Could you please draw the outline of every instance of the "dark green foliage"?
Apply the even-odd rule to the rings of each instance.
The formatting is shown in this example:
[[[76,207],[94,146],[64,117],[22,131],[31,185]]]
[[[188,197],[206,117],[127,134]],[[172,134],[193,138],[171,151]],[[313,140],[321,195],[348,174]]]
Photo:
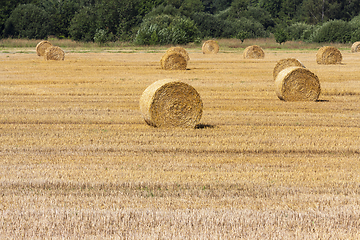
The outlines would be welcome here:
[[[279,28],[275,31],[274,35],[276,42],[280,44],[281,46],[281,44],[286,42],[289,38],[289,37],[285,29],[283,28]]]
[[[249,36],[248,32],[244,31],[239,31],[237,35],[236,34],[236,38],[241,40],[241,42],[245,42],[243,41],[249,37]]]
[[[41,1],[39,5],[41,7],[51,16],[52,25],[54,26],[54,34],[58,37],[60,38],[69,37],[69,26],[71,21],[75,14],[79,9],[79,5],[80,4],[75,1],[71,0],[64,0],[60,1],[56,0],[48,0],[44,1]]]
[[[204,11],[204,7],[201,1],[202,0],[184,0],[180,8],[180,10],[183,15],[188,17],[192,15],[193,13],[198,12],[202,12]]]
[[[263,25],[259,22],[253,19],[241,18],[236,20],[232,22],[234,27],[232,30],[232,34],[236,34],[240,31],[243,31],[248,33],[248,38],[252,38],[267,37],[269,36],[269,34],[265,29]],[[231,36],[234,37],[236,36]]]
[[[94,9],[91,7],[84,7],[77,13],[76,13],[74,17],[71,21],[69,32],[71,36],[71,38],[77,41],[93,41],[96,29],[96,17]]]
[[[45,38],[52,33],[52,27],[51,23],[50,16],[47,12],[39,7],[32,4],[24,4],[18,6],[11,14],[5,23],[4,35],[8,37],[22,38],[37,39],[41,39]]]
[[[304,32],[308,31],[312,29],[312,25],[311,25],[304,23],[294,23],[286,28],[286,31],[288,35],[288,40],[303,40]]]
[[[351,25],[347,22],[340,20],[333,20],[331,21],[326,22],[318,29],[319,30],[314,32],[311,38],[312,42],[332,42],[347,43],[351,41],[352,29]]]
[[[176,16],[176,17],[171,16],[167,15],[160,15],[153,18],[149,18],[141,24],[140,28],[137,33],[135,39],[135,43],[142,45],[167,44],[183,44],[188,43],[194,41],[198,34],[198,30],[194,22],[188,18]]]
[[[98,42],[119,40],[124,41],[133,41],[136,35],[144,35],[147,44],[160,44],[172,42],[182,42],[193,41],[188,21],[193,20],[198,30],[195,38],[226,38],[235,37],[241,39],[269,36],[269,32],[275,33],[279,26],[285,29],[289,39],[321,42],[326,41],[347,42],[358,38],[358,30],[360,26],[356,18],[360,11],[360,0],[343,1],[338,0],[192,0],[50,0],[1,0],[0,7],[0,37],[12,36],[16,37],[45,38],[49,35],[54,35],[59,38],[71,38],[78,41],[100,41]],[[155,22],[148,26],[146,32],[144,27],[150,18],[155,18],[160,15],[168,15],[175,19],[188,19],[187,22],[169,23],[164,27],[160,27],[161,23]],[[19,14],[14,10],[22,4],[30,4],[38,9],[29,9],[25,14],[35,20],[22,23],[21,17],[10,17],[12,13]],[[349,21],[351,30],[344,24],[332,23],[328,27],[325,23],[334,20]],[[342,29],[337,32],[332,31],[337,27]]]
[[[212,14],[199,12],[200,13],[193,13],[192,18],[196,24],[198,28],[200,35],[201,38],[210,37],[217,38],[224,37],[224,29],[226,29],[231,28],[231,24],[228,22],[219,18]]]
[[[275,24],[271,17],[270,13],[268,12],[264,9],[260,7],[256,6],[257,7],[249,6],[246,11],[243,12],[243,17],[250,19],[251,19],[260,23],[264,26],[265,29],[267,29],[270,27],[274,27]]]

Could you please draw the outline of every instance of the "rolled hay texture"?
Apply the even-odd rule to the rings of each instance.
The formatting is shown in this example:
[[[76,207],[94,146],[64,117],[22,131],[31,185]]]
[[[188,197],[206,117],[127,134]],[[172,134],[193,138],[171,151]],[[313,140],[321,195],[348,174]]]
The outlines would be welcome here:
[[[301,67],[288,67],[279,72],[276,78],[275,83],[275,90],[277,95],[279,99],[286,101],[316,101],[320,94],[321,89],[320,84],[318,77],[309,70],[305,68]]]
[[[187,60],[185,61],[189,61],[190,59],[188,52],[183,48],[181,47],[173,47],[169,48],[166,52],[166,53],[173,52],[177,52],[184,56],[184,58]]]
[[[354,53],[359,52],[360,50],[360,41],[356,42],[354,42],[351,47],[351,52]]]
[[[294,66],[301,67],[305,68],[305,66],[298,60],[294,58],[288,58],[286,59],[282,59],[277,62],[273,70],[273,79],[275,80],[279,72],[288,67],[292,67]]]
[[[170,52],[166,52],[161,59],[160,62],[162,69],[169,70],[186,70],[187,64],[187,62],[184,56],[181,54],[177,52],[172,51]]]
[[[43,40],[45,41],[41,41],[37,44],[36,49],[36,51],[38,56],[44,56],[45,54],[46,49],[53,46],[49,41]]]
[[[265,54],[262,48],[256,45],[251,45],[253,46],[249,46],[246,48],[245,49],[243,53],[243,57],[246,59],[263,59],[265,56]]]
[[[219,52],[219,44],[214,40],[208,40],[204,42],[202,46],[202,50],[203,54],[215,54]]]
[[[193,87],[183,82],[165,79],[155,82],[146,88],[140,99],[140,110],[144,118],[145,122],[151,126],[167,128],[175,127],[186,128],[195,128],[200,121],[202,114],[203,105],[199,94]]]
[[[342,55],[340,51],[336,48],[331,46],[324,46],[319,49],[316,55],[316,60],[318,64],[340,64],[342,60]]]
[[[52,46],[52,47],[47,48],[45,52],[45,60],[64,60],[65,54],[65,53],[60,47],[56,46]]]

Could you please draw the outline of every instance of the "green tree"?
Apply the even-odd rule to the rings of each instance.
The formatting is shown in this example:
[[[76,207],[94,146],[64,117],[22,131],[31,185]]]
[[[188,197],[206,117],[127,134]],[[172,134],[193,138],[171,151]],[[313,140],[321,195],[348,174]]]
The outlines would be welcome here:
[[[189,17],[191,15],[195,12],[202,12],[204,11],[204,7],[201,1],[202,0],[184,0],[180,8],[181,13],[184,15]]]
[[[239,31],[237,35],[236,34],[236,38],[241,40],[242,44],[243,43],[245,39],[249,38],[249,33],[245,31]]]
[[[43,8],[47,13],[51,15],[51,20],[54,27],[54,34],[58,37],[60,38],[65,37],[69,37],[69,28],[71,20],[79,9],[80,7],[78,2],[77,1],[69,0],[61,0],[63,1],[55,0],[44,0],[39,3],[39,6]]]
[[[234,18],[240,19],[239,18],[243,17],[243,13],[246,11],[249,4],[249,0],[234,0],[231,5],[229,12],[229,18],[235,19]]]
[[[275,31],[274,35],[276,42],[280,44],[285,43],[288,39],[288,35],[285,29],[280,27]]]
[[[96,15],[94,10],[93,7],[83,7],[80,11],[75,14],[73,19],[72,19],[70,24],[69,31],[71,38],[77,41],[94,41],[94,37],[96,29]]]
[[[26,38],[35,39],[42,39],[52,34],[52,30],[53,28],[51,24],[50,15],[46,11],[39,7],[32,4],[23,4],[16,7],[9,17],[5,22],[4,35],[8,37]]]

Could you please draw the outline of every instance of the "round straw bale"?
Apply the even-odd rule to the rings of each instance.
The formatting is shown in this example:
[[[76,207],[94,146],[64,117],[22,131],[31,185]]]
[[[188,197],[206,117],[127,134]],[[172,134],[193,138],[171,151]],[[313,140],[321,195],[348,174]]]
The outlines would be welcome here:
[[[342,60],[342,55],[340,51],[336,48],[331,46],[324,46],[319,49],[316,55],[316,60],[318,64],[340,64]]]
[[[186,70],[187,64],[187,62],[184,56],[181,54],[177,52],[172,51],[164,54],[160,61],[160,62],[162,69],[169,70]]]
[[[169,52],[177,52],[183,55],[186,60],[187,61],[191,60],[190,59],[189,55],[185,49],[181,47],[173,47],[169,48],[166,52],[168,53]]]
[[[193,128],[198,124],[201,118],[203,105],[199,93],[191,86],[182,82],[166,79],[155,82],[146,88],[140,99],[140,110],[144,118],[145,122],[151,126],[158,127],[170,127]]]
[[[42,41],[41,41],[37,44],[36,49],[37,55],[40,56],[44,56],[45,54],[45,50],[50,47],[53,46],[49,41],[44,40]]]
[[[354,42],[351,47],[351,52],[354,53],[359,52],[360,50],[360,41],[356,42]]]
[[[59,47],[57,46],[53,46],[48,48],[47,48],[45,52],[45,60],[64,60],[65,54],[63,50]]]
[[[265,54],[262,48],[256,45],[251,45],[253,46],[249,46],[244,50],[243,55],[245,59],[263,59],[265,56]]]
[[[275,80],[279,72],[288,67],[295,66],[301,67],[305,68],[305,66],[298,60],[294,58],[288,58],[286,59],[282,59],[277,62],[274,68],[273,73],[273,79]]]
[[[288,67],[279,72],[276,78],[275,83],[275,90],[277,95],[279,99],[286,101],[316,101],[320,94],[320,83],[318,77],[309,70],[305,68],[301,67]]]
[[[208,40],[204,42],[202,46],[202,50],[203,54],[215,54],[219,52],[219,47],[218,43],[214,40]]]

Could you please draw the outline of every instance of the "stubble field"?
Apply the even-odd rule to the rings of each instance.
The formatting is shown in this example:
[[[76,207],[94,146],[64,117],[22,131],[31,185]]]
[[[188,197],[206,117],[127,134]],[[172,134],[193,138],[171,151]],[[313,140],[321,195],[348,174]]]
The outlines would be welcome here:
[[[213,55],[203,55],[200,47],[188,49],[190,60],[187,71],[165,71],[160,68],[159,60],[165,51],[138,51],[66,52],[65,61],[46,61],[29,48],[28,53],[0,52],[0,237],[12,239],[78,239],[324,239],[358,239],[360,234],[360,54],[350,53],[350,49],[342,50],[343,60],[341,65],[318,65],[315,60],[316,50],[287,50],[265,49],[265,60],[243,60],[241,48]],[[191,85],[199,92],[204,105],[201,123],[196,129],[158,129],[146,125],[139,110],[139,97],[150,83],[166,78],[181,80]],[[277,60],[294,56],[319,77],[322,90],[319,102],[285,102],[278,99],[275,93],[272,72]]]

